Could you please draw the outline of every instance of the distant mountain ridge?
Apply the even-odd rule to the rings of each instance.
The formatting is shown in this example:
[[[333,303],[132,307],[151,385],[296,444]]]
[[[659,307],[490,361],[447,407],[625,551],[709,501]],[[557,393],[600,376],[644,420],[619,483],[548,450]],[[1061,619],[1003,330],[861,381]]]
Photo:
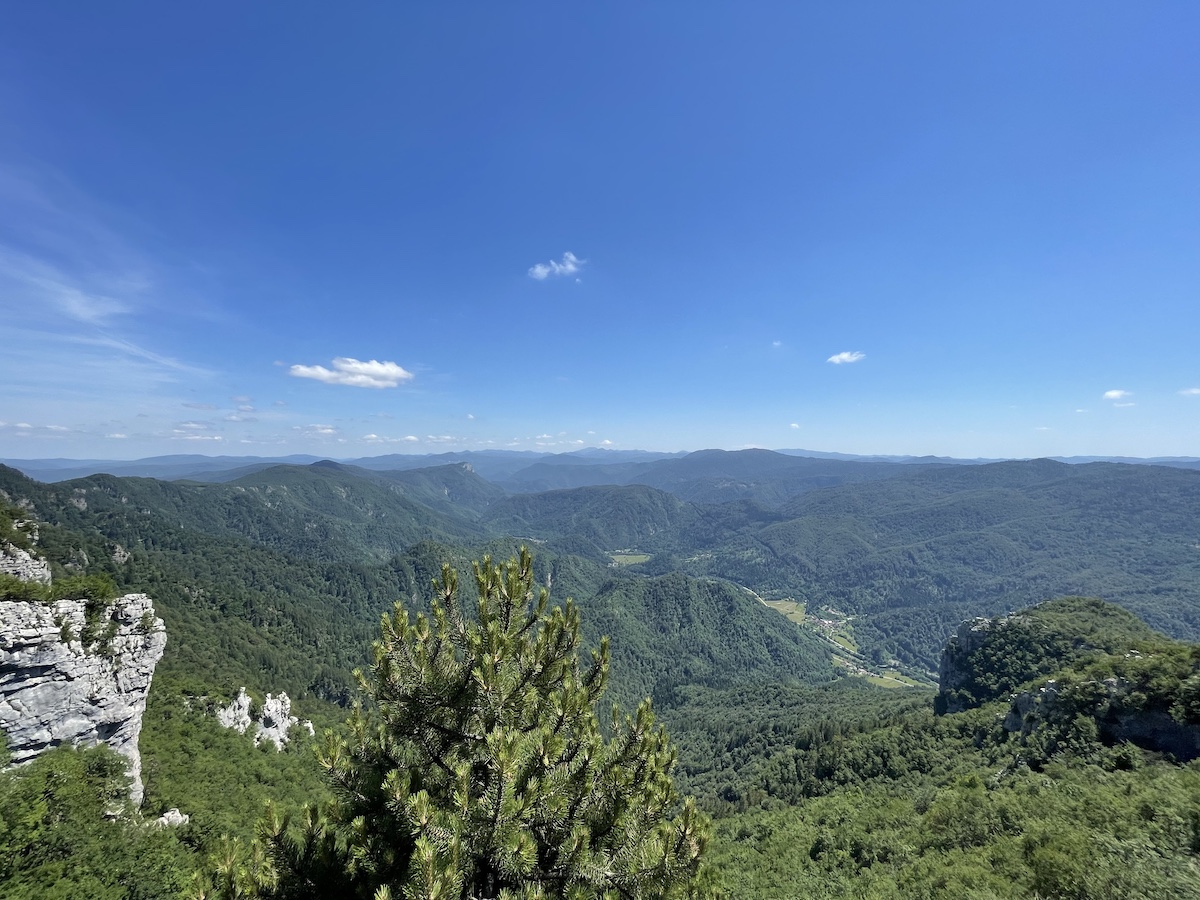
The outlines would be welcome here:
[[[274,457],[180,454],[129,460],[73,459],[66,458],[0,459],[0,463],[16,469],[36,480],[49,483],[103,473],[118,476],[151,477],[166,480],[226,481],[232,469],[245,474],[274,465],[307,465],[325,458],[305,453]],[[532,466],[624,466],[703,454],[738,452],[713,450],[666,452],[586,448],[565,453],[499,450],[457,451],[435,454],[395,454],[334,460],[367,469],[391,471],[467,462],[489,480],[504,480]],[[798,449],[766,451],[783,456],[860,463],[963,465],[982,465],[1006,460],[997,458],[965,458],[901,455],[866,455]],[[1074,456],[1050,458],[1067,463],[1110,462],[1200,468],[1200,457],[1171,457]],[[627,483],[617,474],[618,470],[597,469],[598,478],[588,484]],[[582,484],[547,484],[539,488],[582,486]],[[533,478],[527,474],[518,481],[533,482]]]

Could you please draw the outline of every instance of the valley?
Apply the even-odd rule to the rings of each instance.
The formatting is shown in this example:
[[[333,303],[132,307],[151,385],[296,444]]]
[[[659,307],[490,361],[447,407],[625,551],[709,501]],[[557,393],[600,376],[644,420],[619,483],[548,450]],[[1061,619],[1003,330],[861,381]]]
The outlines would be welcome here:
[[[816,459],[762,450],[621,458],[486,456],[445,460],[263,461],[159,460],[139,468],[180,479],[98,473],[46,482],[0,466],[6,523],[35,522],[37,552],[56,579],[85,574],[152,597],[169,639],[147,703],[142,748],[146,817],[178,807],[191,821],[153,851],[179,874],[217,853],[224,835],[249,841],[264,802],[298,805],[329,795],[313,756],[323,730],[341,728],[385,613],[399,600],[412,612],[429,612],[430,588],[447,561],[468,580],[472,559],[509,559],[523,544],[533,551],[533,576],[558,603],[571,596],[578,608],[584,653],[606,645],[612,669],[601,712],[614,702],[631,712],[647,697],[678,751],[675,785],[713,818],[713,858],[727,896],[950,896],[944,885],[989,884],[989,896],[1110,896],[1119,874],[1098,861],[1093,886],[1070,893],[1040,860],[1083,842],[1135,840],[1067,802],[1043,802],[1047,782],[1077,793],[1095,777],[1108,804],[1124,789],[1178,818],[1191,836],[1152,829],[1155,858],[1133,855],[1132,867],[1156,890],[1180,890],[1196,879],[1194,766],[1175,764],[1160,751],[1102,738],[1106,712],[1092,712],[1101,729],[1013,739],[996,726],[1008,693],[990,695],[975,709],[934,717],[934,698],[944,648],[966,620],[1007,614],[1060,597],[1098,597],[1146,623],[1120,631],[1095,652],[1140,652],[1178,661],[1164,677],[1178,694],[1153,701],[1188,723],[1200,651],[1181,649],[1200,639],[1200,471],[1183,467],[1041,460],[986,463]],[[297,735],[285,751],[268,753],[216,724],[214,712],[244,688],[255,703],[286,690],[297,716],[314,721],[318,738]],[[1097,658],[1054,656],[1082,625],[1092,609],[1044,619],[1068,635],[1005,654],[1042,654],[1038,678]],[[999,819],[977,822],[963,811],[982,803]],[[978,680],[987,682],[996,663],[980,657]],[[1057,817],[1076,817],[1070,833]]]

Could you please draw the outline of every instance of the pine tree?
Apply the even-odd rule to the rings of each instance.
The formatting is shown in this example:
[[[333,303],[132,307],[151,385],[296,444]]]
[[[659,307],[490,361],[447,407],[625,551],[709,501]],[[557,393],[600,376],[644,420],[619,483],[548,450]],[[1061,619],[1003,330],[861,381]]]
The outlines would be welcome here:
[[[260,828],[268,862],[227,858],[217,866],[215,896],[414,898],[666,898],[698,895],[706,879],[700,861],[707,839],[706,824],[689,800],[681,805],[670,778],[676,755],[645,701],[630,718],[613,711],[611,738],[602,734],[595,708],[608,680],[608,641],[592,652],[590,665],[581,669],[579,615],[573,602],[550,609],[547,589],[535,589],[531,555],[523,547],[518,558],[497,566],[488,557],[473,567],[478,598],[476,615],[468,616],[460,606],[457,573],[445,565],[428,615],[410,616],[400,603],[384,620],[369,676],[359,678],[366,701],[355,707],[344,735],[328,735],[321,759],[338,799],[322,811],[308,810],[299,828],[273,813]]]

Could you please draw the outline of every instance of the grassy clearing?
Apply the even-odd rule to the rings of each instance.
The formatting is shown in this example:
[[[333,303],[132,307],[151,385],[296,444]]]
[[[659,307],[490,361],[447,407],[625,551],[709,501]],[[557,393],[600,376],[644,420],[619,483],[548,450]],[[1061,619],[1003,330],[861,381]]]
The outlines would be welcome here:
[[[904,688],[920,686],[929,687],[903,675],[871,675],[866,677],[870,684],[885,688]]]
[[[764,605],[784,615],[790,620],[799,624],[803,624],[805,620],[805,603],[788,599],[783,599],[779,600],[763,600]]]
[[[628,566],[648,562],[651,558],[651,554],[633,553],[610,553],[610,557],[615,565],[622,566]]]

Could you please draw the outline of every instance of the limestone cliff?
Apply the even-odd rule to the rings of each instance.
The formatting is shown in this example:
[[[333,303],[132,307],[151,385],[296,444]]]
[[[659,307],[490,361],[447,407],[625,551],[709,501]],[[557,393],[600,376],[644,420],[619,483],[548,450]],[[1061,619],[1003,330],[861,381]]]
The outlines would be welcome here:
[[[992,639],[996,630],[1004,627],[1010,620],[1006,617],[991,619],[979,617],[961,624],[956,633],[949,640],[944,648],[939,667],[939,688],[937,708],[939,713],[953,713],[960,712],[977,704],[969,691],[976,677],[973,659]]]
[[[164,652],[167,637],[162,620],[155,617],[151,599],[143,594],[128,594],[104,606],[104,640],[85,648],[79,639],[87,623],[89,601],[65,600],[52,603],[0,601],[0,720],[14,763],[25,762],[45,750],[63,744],[92,745],[103,742],[129,759],[133,782],[131,796],[136,805],[143,795],[138,739],[154,669]]]
[[[1003,720],[1003,727],[1025,739],[1039,730],[1065,732],[1079,715],[1083,715],[1095,721],[1098,737],[1107,743],[1129,742],[1145,749],[1171,754],[1182,763],[1200,757],[1200,724],[1180,720],[1160,703],[1150,702],[1142,686],[1122,677],[1110,677],[1102,680],[1084,680],[1065,691],[1059,679],[1051,679],[1039,686],[1019,692],[1012,697],[1009,709]]]
[[[51,574],[49,565],[45,560],[37,558],[25,550],[6,542],[0,542],[0,574],[12,575],[24,581],[28,581],[49,584],[51,580]]]

